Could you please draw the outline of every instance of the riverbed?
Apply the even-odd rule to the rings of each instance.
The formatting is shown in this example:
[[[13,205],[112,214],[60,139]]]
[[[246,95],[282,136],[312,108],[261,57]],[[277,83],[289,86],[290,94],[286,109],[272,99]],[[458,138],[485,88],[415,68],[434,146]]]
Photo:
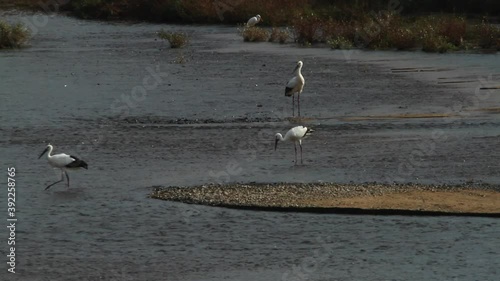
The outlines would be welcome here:
[[[148,197],[154,186],[176,186],[236,182],[356,182],[405,182],[441,184],[479,183],[498,184],[500,90],[480,90],[500,83],[500,55],[463,53],[446,54],[382,51],[334,51],[324,48],[301,48],[292,44],[244,43],[234,26],[176,25],[89,21],[54,14],[35,32],[28,49],[0,51],[1,110],[0,137],[2,166],[17,168],[17,275],[2,275],[9,280],[497,280],[500,254],[499,221],[495,218],[372,216],[253,212],[154,200]],[[71,188],[61,183],[44,192],[44,187],[61,177],[38,155],[51,142],[56,151],[75,155],[87,161],[89,169],[70,173]],[[274,133],[283,132],[298,124],[314,128],[314,135],[304,140],[304,165],[293,165],[294,152],[292,144],[281,143],[274,152]],[[284,97],[284,88],[298,59],[303,61],[306,84],[301,97],[302,119],[291,119],[291,99]],[[188,48],[173,50],[154,34],[162,28],[168,31],[182,31],[191,35]],[[32,13],[9,12],[8,20],[33,20]]]

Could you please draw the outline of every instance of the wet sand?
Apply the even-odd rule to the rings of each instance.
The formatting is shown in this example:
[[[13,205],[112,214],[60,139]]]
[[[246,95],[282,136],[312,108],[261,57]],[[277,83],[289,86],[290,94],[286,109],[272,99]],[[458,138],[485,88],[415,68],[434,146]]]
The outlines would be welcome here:
[[[441,215],[452,215],[491,216],[500,217],[500,194],[498,187],[486,186],[438,186],[409,184],[393,185],[369,184],[360,185],[327,183],[317,184],[304,184],[277,183],[273,184],[247,184],[215,185],[188,187],[175,187],[155,188],[151,195],[152,198],[196,204],[234,208],[280,211],[348,213],[357,214]]]

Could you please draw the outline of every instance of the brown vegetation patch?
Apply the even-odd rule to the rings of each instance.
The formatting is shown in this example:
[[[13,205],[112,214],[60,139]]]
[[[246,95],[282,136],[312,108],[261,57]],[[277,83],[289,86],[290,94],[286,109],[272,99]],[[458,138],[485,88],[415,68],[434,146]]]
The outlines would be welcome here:
[[[240,29],[240,34],[243,38],[245,42],[264,42],[269,40],[269,32],[265,29],[257,27],[244,27],[241,31]]]

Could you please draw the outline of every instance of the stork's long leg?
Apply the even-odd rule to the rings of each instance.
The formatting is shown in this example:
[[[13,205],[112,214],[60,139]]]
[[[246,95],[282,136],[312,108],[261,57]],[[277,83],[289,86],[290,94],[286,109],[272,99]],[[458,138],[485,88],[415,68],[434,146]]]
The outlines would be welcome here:
[[[299,141],[300,150],[301,164],[303,164],[302,148],[302,146],[300,142]]]
[[[53,183],[49,185],[44,189],[46,190],[50,188],[50,187],[62,181],[63,181],[64,177],[63,176],[64,172],[65,171],[61,170],[61,178],[60,180]]]
[[[298,100],[297,98],[298,102],[298,117],[300,117],[300,93],[298,93]]]
[[[297,149],[296,144],[294,141],[295,155],[295,166],[297,163]]]
[[[65,174],[67,179],[67,186],[69,189],[70,182],[69,177],[67,171],[64,171]]]
[[[292,115],[294,118],[294,108],[295,110],[294,105],[295,101],[294,96],[294,94],[292,94],[292,109],[293,115]]]

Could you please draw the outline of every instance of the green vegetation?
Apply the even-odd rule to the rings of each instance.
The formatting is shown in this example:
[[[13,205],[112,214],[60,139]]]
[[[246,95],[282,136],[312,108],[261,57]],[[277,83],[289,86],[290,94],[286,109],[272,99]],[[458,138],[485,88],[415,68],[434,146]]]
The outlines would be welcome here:
[[[0,19],[0,49],[9,48],[19,48],[23,46],[29,40],[30,36],[30,31],[23,25],[19,23],[15,24],[10,24]]]
[[[169,41],[171,49],[172,48],[181,48],[185,47],[188,43],[189,42],[188,35],[184,33],[180,32],[167,32],[162,29],[158,33],[158,37],[164,40],[165,40]]]

